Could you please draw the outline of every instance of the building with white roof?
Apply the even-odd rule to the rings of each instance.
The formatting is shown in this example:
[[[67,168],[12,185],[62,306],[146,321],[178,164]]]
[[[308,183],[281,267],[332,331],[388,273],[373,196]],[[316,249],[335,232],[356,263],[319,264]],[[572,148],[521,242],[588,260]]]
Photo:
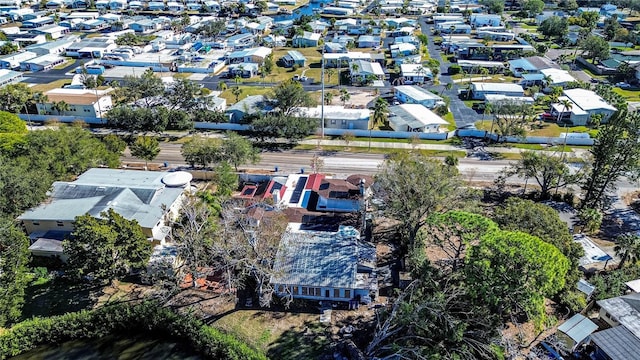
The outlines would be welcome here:
[[[510,83],[478,83],[474,82],[471,84],[472,98],[478,100],[484,100],[486,94],[498,94],[510,96],[524,96],[524,90],[522,86],[518,84]]]
[[[22,81],[23,77],[23,73],[16,71],[5,69],[0,69],[0,87],[10,84]]]
[[[568,71],[560,69],[552,68],[547,69],[543,69],[539,72],[545,76],[545,77],[549,77],[551,81],[546,85],[551,86],[560,86],[564,87],[569,83],[577,81]]]
[[[421,64],[400,64],[401,75],[405,84],[421,84],[427,81],[432,79],[433,75],[430,69],[425,67]]]
[[[601,122],[605,122],[618,110],[608,103],[593,91],[584,89],[577,88],[575,89],[568,89],[563,91],[564,96],[559,98],[559,100],[569,100],[571,105],[568,109],[560,102],[551,105],[551,115],[562,120],[569,120],[573,125],[580,126],[586,125],[590,122],[591,117],[598,114],[602,115]]]
[[[412,104],[420,104],[430,109],[434,108],[439,105],[445,105],[443,98],[425,89],[418,86],[408,85],[402,85],[394,87],[395,96],[397,100],[403,103]]]
[[[53,115],[73,116],[95,118],[102,118],[106,112],[113,107],[112,99],[109,93],[112,89],[103,90],[87,89],[77,89],[59,88],[44,92],[48,100],[43,103],[37,103],[36,106],[39,113]],[[69,109],[64,111],[60,111],[56,108],[56,104],[63,101],[69,105]]]
[[[364,84],[372,82],[378,80],[384,80],[385,74],[380,64],[376,62],[372,62],[363,60],[356,60],[349,63],[350,77],[352,84]]]
[[[170,229],[165,222],[176,217],[182,204],[186,192],[190,190],[191,174],[184,172],[160,172],[97,168],[93,168],[82,174],[73,182],[54,182],[48,200],[38,206],[28,210],[18,217],[32,240],[57,238],[58,242],[74,229],[73,224],[77,216],[88,214],[97,218],[104,212],[111,209],[128,220],[136,220],[147,237],[155,243],[163,243]],[[32,246],[43,250],[37,240]],[[49,235],[56,232],[54,236]]]
[[[324,105],[325,128],[327,128],[361,130],[369,130],[370,124],[371,110],[365,108],[363,109],[350,109],[342,106],[330,105]],[[294,116],[306,117],[320,120],[322,115],[322,105],[309,108],[297,108],[294,112]]]
[[[439,132],[441,127],[448,125],[448,122],[422,105],[418,104],[400,104],[402,105],[392,106],[389,109],[389,114],[388,118],[390,127],[395,131],[414,132]]]
[[[20,68],[20,63],[34,58],[38,56],[35,52],[25,51],[24,52],[20,52],[3,56],[0,57],[0,68],[5,69],[16,69]]]

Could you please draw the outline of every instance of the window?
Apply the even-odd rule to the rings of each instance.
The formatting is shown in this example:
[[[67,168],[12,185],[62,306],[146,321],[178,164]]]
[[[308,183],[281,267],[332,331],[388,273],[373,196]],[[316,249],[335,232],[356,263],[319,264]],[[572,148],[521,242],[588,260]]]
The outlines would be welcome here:
[[[334,296],[332,297],[336,298],[340,298],[340,289],[334,289]]]
[[[327,289],[325,291],[325,297],[328,298],[330,297],[330,291],[331,290]]]
[[[331,119],[331,124],[336,124],[336,120],[335,119]]]
[[[306,287],[302,287],[302,295],[308,295],[308,288]]]
[[[64,226],[64,225],[63,221],[58,221],[56,222],[58,227],[59,225],[60,227]]]
[[[347,122],[347,120],[342,120],[342,124],[345,125]]]
[[[32,221],[32,225],[37,226],[38,226],[41,224],[37,221]]]
[[[299,293],[299,289],[298,286],[293,286],[293,294],[296,295]]]
[[[345,296],[343,297],[348,298],[350,299],[351,297],[351,290],[349,289],[345,289],[344,292]]]
[[[285,289],[284,285],[279,285],[278,288],[278,292],[280,293],[284,293]]]

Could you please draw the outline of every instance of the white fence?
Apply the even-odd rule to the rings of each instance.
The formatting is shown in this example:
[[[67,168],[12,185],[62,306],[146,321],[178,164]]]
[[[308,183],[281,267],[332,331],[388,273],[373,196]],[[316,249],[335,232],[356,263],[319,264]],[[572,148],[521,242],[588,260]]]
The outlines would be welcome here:
[[[486,130],[462,129],[447,133],[428,133],[370,130],[333,129],[325,128],[324,133],[329,136],[340,136],[348,132],[358,137],[408,139],[416,136],[421,139],[438,140],[445,140],[449,138],[456,137],[489,138],[495,141],[499,140],[496,134],[490,134]],[[533,136],[527,137],[506,136],[499,139],[502,142],[535,144],[558,145],[564,144],[578,146],[592,146],[594,143],[594,139],[585,137],[578,137],[568,136],[565,141],[565,137],[537,137]],[[75,121],[84,121],[89,124],[96,125],[106,125],[106,118],[46,115],[24,114],[19,114],[21,120],[42,123],[48,121],[56,120],[65,123],[71,123]],[[203,130],[244,131],[251,131],[251,125],[231,123],[219,123],[195,122],[193,128]]]

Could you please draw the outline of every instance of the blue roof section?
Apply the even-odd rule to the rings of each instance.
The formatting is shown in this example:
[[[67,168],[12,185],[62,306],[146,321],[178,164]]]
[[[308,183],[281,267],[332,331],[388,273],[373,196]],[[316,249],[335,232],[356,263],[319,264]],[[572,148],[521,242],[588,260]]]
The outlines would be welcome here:
[[[525,80],[530,81],[540,81],[544,80],[545,75],[543,74],[529,73],[527,74],[522,74],[522,78]]]
[[[510,60],[509,62],[510,66],[515,67],[513,68],[518,68],[526,70],[537,70],[537,68],[527,60],[522,58],[520,59]]]

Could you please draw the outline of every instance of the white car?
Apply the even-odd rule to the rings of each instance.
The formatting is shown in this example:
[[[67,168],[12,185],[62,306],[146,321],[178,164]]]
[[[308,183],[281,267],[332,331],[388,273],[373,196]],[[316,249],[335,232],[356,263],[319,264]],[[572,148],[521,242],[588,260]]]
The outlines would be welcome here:
[[[298,81],[304,82],[308,80],[308,77],[303,75],[295,75],[293,78],[293,80]]]

